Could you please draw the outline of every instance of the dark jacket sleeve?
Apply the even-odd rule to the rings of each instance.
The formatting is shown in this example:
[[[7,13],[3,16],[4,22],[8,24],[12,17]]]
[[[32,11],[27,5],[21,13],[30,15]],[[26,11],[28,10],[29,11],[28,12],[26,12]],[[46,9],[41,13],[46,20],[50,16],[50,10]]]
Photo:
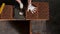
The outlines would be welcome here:
[[[3,2],[4,3],[8,5],[14,5],[19,4],[14,0],[0,0],[0,6]]]

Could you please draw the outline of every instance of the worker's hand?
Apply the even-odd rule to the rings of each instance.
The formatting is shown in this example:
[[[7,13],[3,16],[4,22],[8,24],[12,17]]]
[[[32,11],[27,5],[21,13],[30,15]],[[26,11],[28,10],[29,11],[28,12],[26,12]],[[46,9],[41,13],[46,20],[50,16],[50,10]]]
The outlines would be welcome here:
[[[31,4],[29,5],[28,6],[27,12],[28,11],[30,10],[33,15],[36,11],[36,7]]]
[[[23,2],[22,4],[21,0],[16,0],[19,4],[21,9],[23,9]]]
[[[23,3],[20,3],[20,8],[23,9]]]

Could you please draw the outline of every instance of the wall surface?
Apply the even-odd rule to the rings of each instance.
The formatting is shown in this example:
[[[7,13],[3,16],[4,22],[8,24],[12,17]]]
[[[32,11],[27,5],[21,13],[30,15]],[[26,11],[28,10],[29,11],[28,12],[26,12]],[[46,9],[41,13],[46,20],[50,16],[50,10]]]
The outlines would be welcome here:
[[[9,23],[8,21],[0,21],[0,34],[19,34]]]
[[[29,34],[29,21],[0,21],[0,34]]]
[[[44,20],[32,20],[31,23],[32,27],[31,25],[32,29],[32,32],[31,30],[32,34],[47,34],[46,27],[46,21]]]

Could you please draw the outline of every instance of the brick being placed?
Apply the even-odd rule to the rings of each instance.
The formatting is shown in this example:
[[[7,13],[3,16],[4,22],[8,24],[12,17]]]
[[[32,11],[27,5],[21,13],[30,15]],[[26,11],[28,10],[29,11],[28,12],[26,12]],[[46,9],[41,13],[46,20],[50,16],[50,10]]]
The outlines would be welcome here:
[[[41,20],[48,20],[49,18],[49,6],[48,2],[32,2],[32,6],[33,4],[36,8],[36,10],[34,14],[31,13],[31,11],[26,11],[26,20],[36,20],[34,19]]]

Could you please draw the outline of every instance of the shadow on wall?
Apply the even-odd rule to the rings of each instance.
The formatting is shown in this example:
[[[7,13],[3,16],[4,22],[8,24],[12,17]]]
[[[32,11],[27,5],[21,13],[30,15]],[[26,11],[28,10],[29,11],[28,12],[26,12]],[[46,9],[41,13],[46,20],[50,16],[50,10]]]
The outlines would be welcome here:
[[[60,34],[60,6],[59,8],[60,4],[60,0],[49,0],[50,13],[50,19],[51,20],[47,21],[47,31],[50,32],[52,33],[50,34]],[[49,34],[49,33],[48,32],[48,34]]]
[[[16,29],[20,34],[29,34],[29,21],[9,21],[12,27]]]

